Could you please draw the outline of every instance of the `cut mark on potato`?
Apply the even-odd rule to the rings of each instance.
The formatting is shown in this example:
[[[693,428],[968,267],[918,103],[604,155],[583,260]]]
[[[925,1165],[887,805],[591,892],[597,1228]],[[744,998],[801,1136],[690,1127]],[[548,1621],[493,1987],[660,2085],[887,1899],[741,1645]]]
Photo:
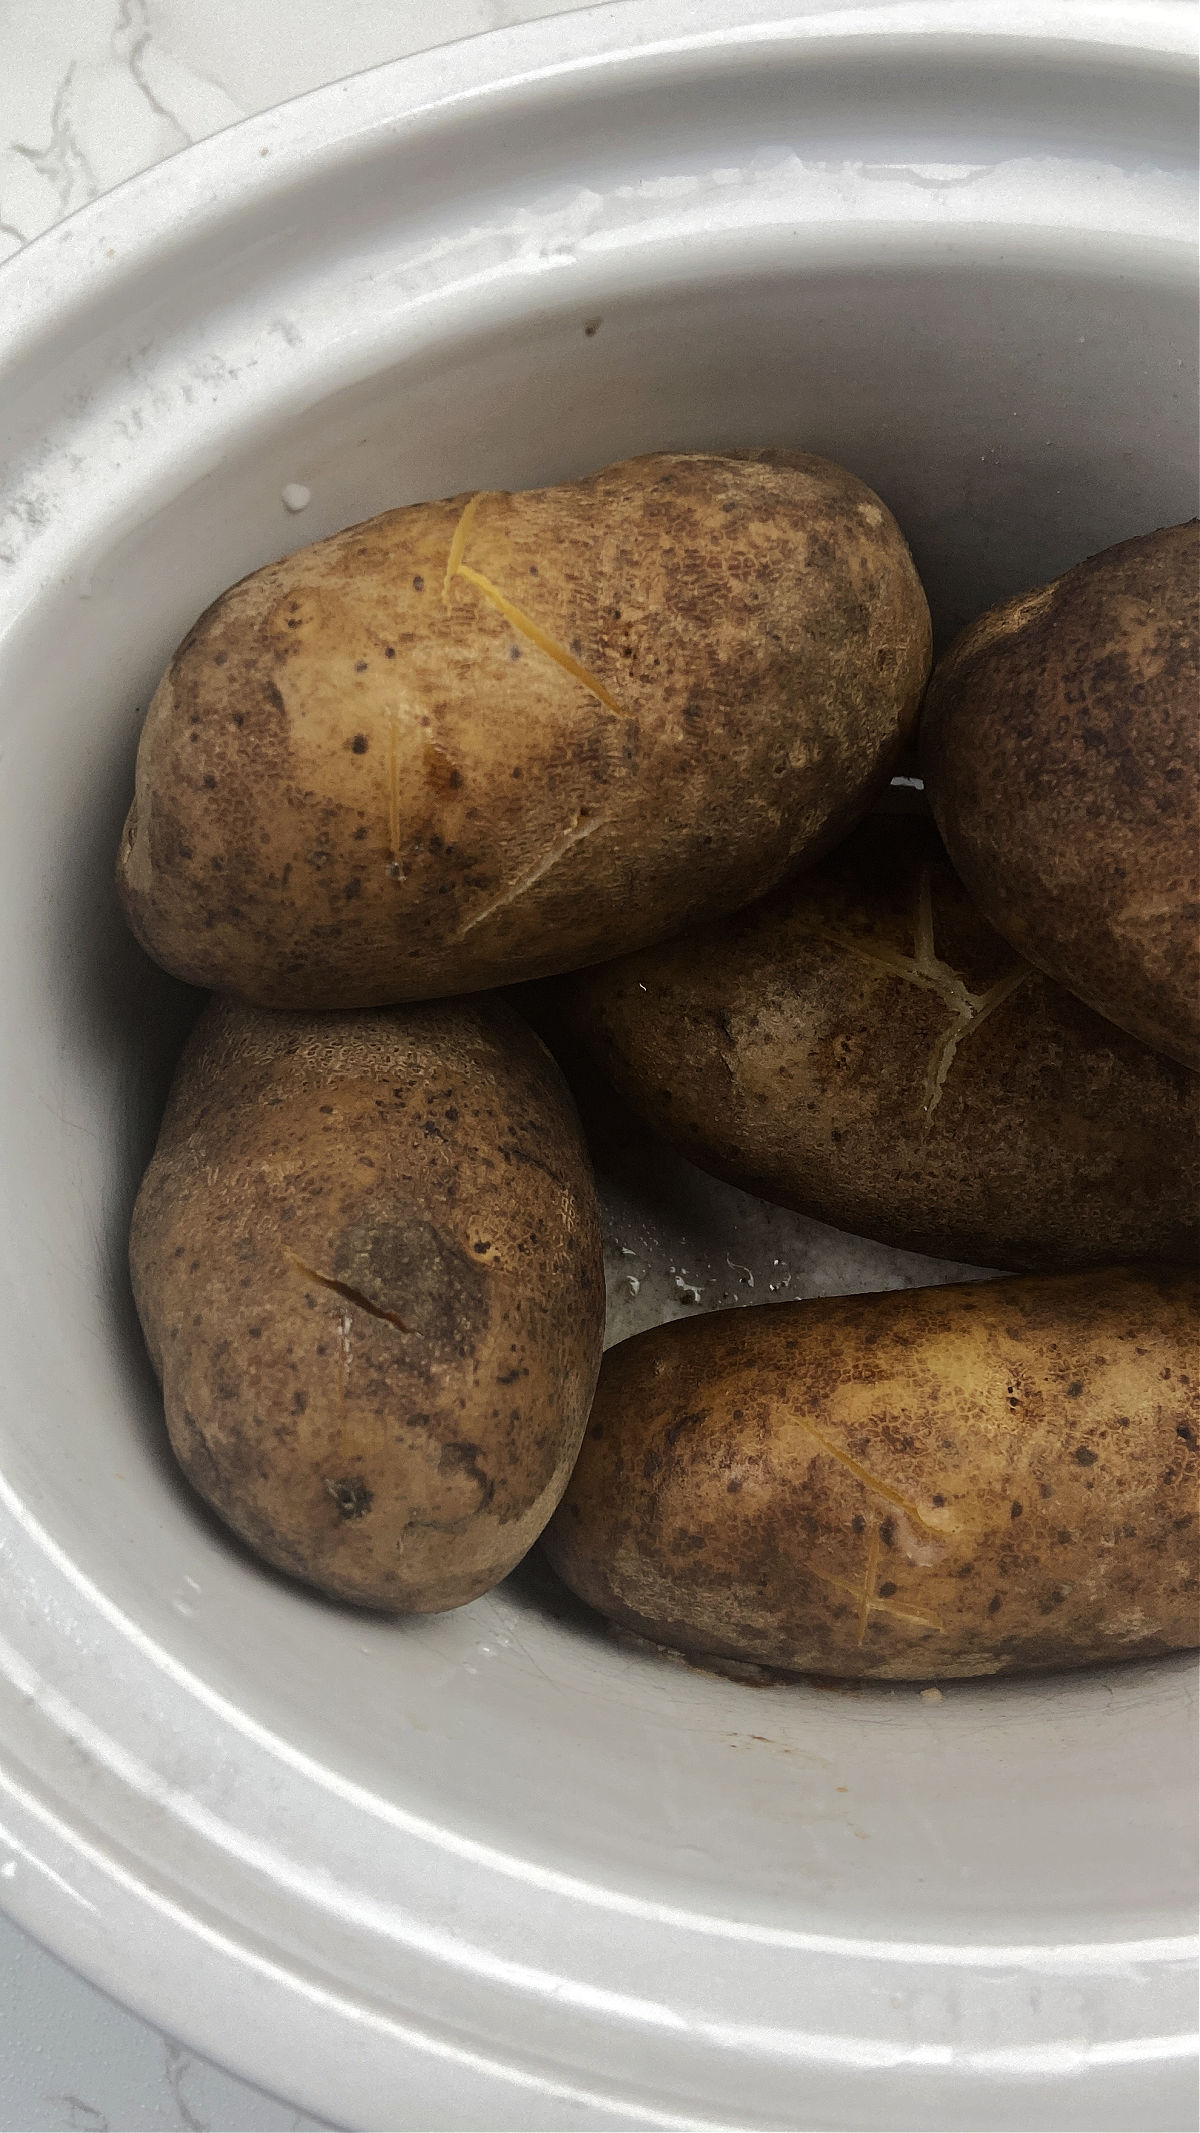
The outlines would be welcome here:
[[[950,1524],[948,1520],[941,1525],[935,1524],[912,1503],[888,1484],[880,1480],[851,1456],[836,1445],[804,1417],[797,1416],[796,1420],[807,1435],[814,1439],[824,1452],[847,1471],[865,1487],[900,1511],[920,1529],[933,1537],[943,1537]]]
[[[934,1049],[925,1078],[922,1108],[927,1123],[939,1104],[949,1072],[964,1038],[1006,1000],[1029,975],[1029,966],[1022,962],[980,995],[970,991],[961,977],[937,955],[935,947],[931,871],[925,866],[921,872],[914,921],[914,953],[910,957],[898,950],[831,929],[815,928],[818,937],[907,981],[938,994],[954,1017],[951,1027]]]
[[[460,516],[453,533],[443,580],[442,593],[443,605],[449,611],[452,598],[452,585],[461,567],[467,543],[476,513],[484,496],[491,492],[476,492],[468,500]]]
[[[400,709],[396,703],[388,705],[387,728],[387,767],[389,802],[389,872],[393,879],[402,880],[406,876],[400,853],[401,821],[400,770]]]
[[[343,1301],[402,1332],[410,1330],[398,1314],[374,1302],[362,1292],[335,1277],[323,1274],[303,1261],[289,1249],[285,1254],[293,1267],[303,1278],[331,1292]],[[340,1321],[343,1327],[341,1361],[344,1368],[348,1349],[350,1321],[344,1318]]]
[[[950,1068],[964,1038],[1009,997],[1024,980],[1028,973],[1026,967],[1022,966],[1008,974],[981,996],[971,996],[969,1005],[960,1013],[931,1061],[926,1080],[923,1108],[927,1121],[939,1102]]]
[[[513,601],[492,581],[464,562],[465,551],[476,509],[485,492],[480,492],[470,499],[461,516],[451,542],[443,584],[443,602],[450,608],[454,581],[460,577],[475,588],[512,627],[601,703],[612,715],[624,719],[630,716],[597,677],[546,631],[528,612]]]
[[[871,1599],[874,1593],[879,1551],[879,1528],[873,1526],[868,1549],[868,1559],[861,1593],[857,1628],[856,1643],[861,1646],[865,1640],[871,1612]]]
[[[579,810],[574,823],[559,838],[548,853],[503,890],[480,907],[463,924],[455,938],[460,941],[488,918],[516,901],[556,866],[572,848],[599,829],[608,818],[604,813],[592,814],[587,808]]]
[[[339,1433],[344,1434],[347,1422],[347,1411],[346,1402],[351,1354],[351,1339],[352,1323],[348,1313],[343,1313],[339,1321],[339,1335],[337,1359],[337,1402]]]
[[[829,1573],[813,1568],[810,1573],[822,1581],[858,1601],[857,1646],[865,1644],[872,1613],[884,1613],[910,1623],[944,1633],[944,1624],[938,1617],[920,1610],[902,1607],[876,1593],[875,1586],[878,1568],[879,1533],[876,1527],[871,1534],[867,1562],[862,1584],[858,1585]]]

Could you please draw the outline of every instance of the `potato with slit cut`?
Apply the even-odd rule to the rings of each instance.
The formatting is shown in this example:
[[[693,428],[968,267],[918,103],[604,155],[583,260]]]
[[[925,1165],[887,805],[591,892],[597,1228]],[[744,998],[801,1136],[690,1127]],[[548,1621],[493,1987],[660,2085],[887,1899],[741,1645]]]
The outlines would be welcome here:
[[[608,1351],[579,1460],[542,1547],[567,1586],[621,1629],[701,1660],[874,1680],[948,1679],[1061,1668],[1165,1653],[1197,1644],[1197,1274],[1192,1270],[1151,1267],[984,1282],[728,1311],[657,1327]]]
[[[928,610],[907,546],[886,507],[857,477],[819,457],[783,453],[654,454],[560,486],[522,493],[488,492],[389,511],[255,573],[214,602],[177,650],[146,717],[117,875],[125,913],[140,943],[175,975],[267,1007],[348,1008],[466,992],[582,966],[749,901],[837,839],[865,809],[913,725],[931,654]]]
[[[1141,1044],[1020,958],[972,905],[927,817],[874,814],[826,861],[742,912],[660,946],[557,982],[568,1023],[624,1098],[657,1132],[701,1166],[741,1187],[853,1233],[973,1265],[1049,1271],[1137,1257],[1195,1258],[1200,1240],[1200,1081],[1184,1067]]]
[[[951,858],[986,917],[1028,959],[1122,1029],[1195,1070],[1200,1070],[1200,755],[1196,708],[1200,699],[1200,521],[1130,539],[1089,558],[1046,587],[993,609],[964,631],[937,666],[921,725],[922,766],[936,817]]]
[[[578,1449],[600,1361],[604,1315],[603,1271],[594,1185],[572,1104],[549,1053],[505,1005],[491,1000],[347,1015],[280,1015],[216,1002],[203,1014],[183,1057],[133,1216],[130,1253],[135,1299],[163,1395],[171,1444],[190,1482],[265,1561],[339,1598],[380,1609],[432,1613],[484,1593],[518,1563],[553,1512]]]

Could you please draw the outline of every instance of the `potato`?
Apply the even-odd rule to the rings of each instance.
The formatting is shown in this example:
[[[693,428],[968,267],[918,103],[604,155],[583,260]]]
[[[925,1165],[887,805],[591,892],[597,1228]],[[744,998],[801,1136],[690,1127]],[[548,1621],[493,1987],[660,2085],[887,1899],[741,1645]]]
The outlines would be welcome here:
[[[1122,543],[1092,557],[1039,591],[995,608],[960,635],[935,672],[922,725],[922,767],[948,852],[982,911],[1019,952],[1121,1028],[1194,1069],[1200,1069],[1200,761],[1196,743],[1196,709],[1200,691],[1199,524],[1195,521]]]
[[[281,1015],[216,1003],[202,1016],[177,1073],[159,1140],[134,1209],[130,1253],[135,1299],[163,1393],[171,1444],[190,1482],[265,1561],[338,1597],[376,1608],[420,1612],[453,1608],[490,1588],[523,1556],[557,1504],[577,1451],[599,1366],[605,1302],[595,1190],[567,1090],[544,1047],[501,1002],[466,1003],[332,1017]]]
[[[743,912],[661,946],[558,982],[569,1022],[624,1097],[662,1135],[703,1167],[744,1188],[860,1235],[977,1265],[1058,1270],[1138,1256],[1187,1257],[1200,1243],[1200,1080],[1107,1022],[1019,958],[973,908],[926,818],[874,815],[823,864]]]
[[[572,968],[666,935],[757,896],[848,828],[865,808],[912,724],[930,660],[928,609],[903,538],[880,500],[849,472],[809,455],[653,455],[562,486],[520,494],[489,492],[391,511],[254,574],[214,603],[177,651],[148,711],[117,873],[126,914],[140,942],[174,974],[274,1008],[353,1007],[453,994]]]
[[[729,1310],[648,1331],[608,1351],[579,1462],[542,1545],[572,1590],[620,1626],[683,1652],[804,1672],[887,1680],[969,1677],[1163,1653],[1197,1643],[1196,1382],[1198,1277],[1190,1270],[1122,1268]]]

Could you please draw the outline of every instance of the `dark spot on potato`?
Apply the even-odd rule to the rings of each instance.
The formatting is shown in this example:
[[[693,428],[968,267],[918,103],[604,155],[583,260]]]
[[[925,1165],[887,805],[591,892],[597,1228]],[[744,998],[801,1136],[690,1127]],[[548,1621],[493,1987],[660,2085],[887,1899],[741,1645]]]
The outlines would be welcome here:
[[[222,650],[213,655],[213,664],[218,667],[222,667],[227,663],[228,655],[227,651]]]
[[[706,1417],[708,1410],[704,1410],[687,1414],[668,1427],[664,1433],[665,1442],[672,1448],[676,1446],[681,1435],[686,1431],[700,1426]]]
[[[277,712],[283,713],[285,709],[284,699],[276,684],[272,681],[267,681],[265,692],[270,703]]]
[[[422,575],[416,574],[412,579],[413,589],[419,592],[424,590],[425,581]]]
[[[864,1516],[860,1513],[855,1513],[851,1521],[852,1529],[855,1533],[860,1535],[866,1531],[866,1521]]]
[[[1076,1462],[1082,1466],[1089,1467],[1096,1463],[1098,1455],[1087,1446],[1080,1446],[1076,1450],[1074,1455]]]
[[[1067,1388],[1067,1396],[1071,1398],[1076,1398],[1082,1395],[1084,1389],[1083,1382],[1079,1380],[1075,1380],[1070,1383]]]
[[[997,1593],[989,1600],[987,1612],[991,1615],[996,1614],[1000,1609],[1002,1605],[1002,1596]]]
[[[350,1477],[337,1481],[326,1479],[325,1488],[333,1499],[342,1518],[348,1520],[359,1520],[370,1510],[373,1500],[373,1492],[360,1477]]]
[[[478,1444],[465,1440],[449,1442],[442,1446],[438,1464],[440,1473],[466,1473],[480,1487],[480,1500],[477,1509],[482,1510],[492,1503],[495,1492],[495,1482],[480,1467],[481,1448]]]
[[[405,1333],[399,1337],[409,1367],[426,1368],[451,1357],[472,1353],[488,1315],[488,1277],[486,1271],[431,1224],[398,1209],[393,1195],[376,1187],[357,1221],[343,1231],[331,1256],[329,1270],[337,1280],[362,1294],[376,1309],[397,1313],[404,1321]]]
[[[1011,1504],[1010,1511],[1010,1518],[1013,1520],[1019,1519],[1023,1514],[1023,1504],[1019,1501],[1014,1500]]]
[[[507,1372],[500,1375],[495,1382],[501,1385],[508,1385],[517,1381],[521,1374],[520,1367],[515,1367]]]
[[[898,1588],[895,1582],[888,1580],[881,1583],[878,1588],[879,1596],[885,1598],[889,1598],[895,1595]]]
[[[351,751],[357,755],[362,755],[368,752],[369,744],[368,737],[362,733],[356,733],[349,744]]]
[[[211,773],[206,773],[203,780],[204,789],[211,790],[215,789],[217,782],[215,775]]]
[[[946,1501],[945,1496],[939,1493],[934,1495],[931,1500],[933,1506],[939,1508],[944,1507]]]

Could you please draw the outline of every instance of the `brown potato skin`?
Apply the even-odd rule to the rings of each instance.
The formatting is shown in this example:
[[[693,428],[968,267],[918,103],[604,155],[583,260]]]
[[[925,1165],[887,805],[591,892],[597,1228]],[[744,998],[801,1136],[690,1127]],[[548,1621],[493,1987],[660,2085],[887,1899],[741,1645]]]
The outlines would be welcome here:
[[[1119,544],[1093,556],[1045,588],[993,609],[959,636],[935,671],[922,720],[921,761],[932,805],[952,859],[985,915],[1018,951],[1117,1025],[1195,1070],[1200,1068],[1200,752],[1197,747],[1197,703],[1200,696],[1200,522],[1193,521]]]
[[[862,1236],[981,1266],[1055,1271],[1137,1257],[1194,1258],[1200,1245],[1200,1079],[1106,1021],[1016,955],[972,905],[927,817],[872,814],[831,857],[745,911],[657,947],[558,982],[569,1025],[633,1109],[694,1162],[743,1188]]]
[[[913,724],[931,658],[928,610],[906,543],[880,500],[850,472],[808,454],[654,454],[551,489],[454,498],[384,513],[249,576],[207,609],[178,650],[151,703],[139,746],[135,797],[120,848],[117,882],[128,921],[144,948],[176,975],[273,1008],[356,1007],[450,995],[580,966],[750,900],[840,836],[865,809]],[[512,604],[559,649],[558,660],[512,619]]]
[[[502,1002],[472,1002],[338,1016],[276,1015],[217,1001],[204,1012],[182,1059],[133,1217],[129,1252],[135,1299],[163,1395],[171,1444],[190,1482],[264,1560],[334,1596],[381,1610],[431,1612],[455,1607],[489,1589],[524,1555],[555,1507],[577,1452],[599,1366],[604,1316],[603,1268],[594,1186],[571,1101],[549,1054]]]
[[[687,1654],[849,1678],[903,1680],[964,1678],[1161,1654],[1197,1643],[1196,1357],[1199,1286],[1195,1272],[1154,1267],[1003,1280],[728,1311],[664,1325],[608,1351],[579,1461],[542,1547],[572,1591],[620,1626]]]

